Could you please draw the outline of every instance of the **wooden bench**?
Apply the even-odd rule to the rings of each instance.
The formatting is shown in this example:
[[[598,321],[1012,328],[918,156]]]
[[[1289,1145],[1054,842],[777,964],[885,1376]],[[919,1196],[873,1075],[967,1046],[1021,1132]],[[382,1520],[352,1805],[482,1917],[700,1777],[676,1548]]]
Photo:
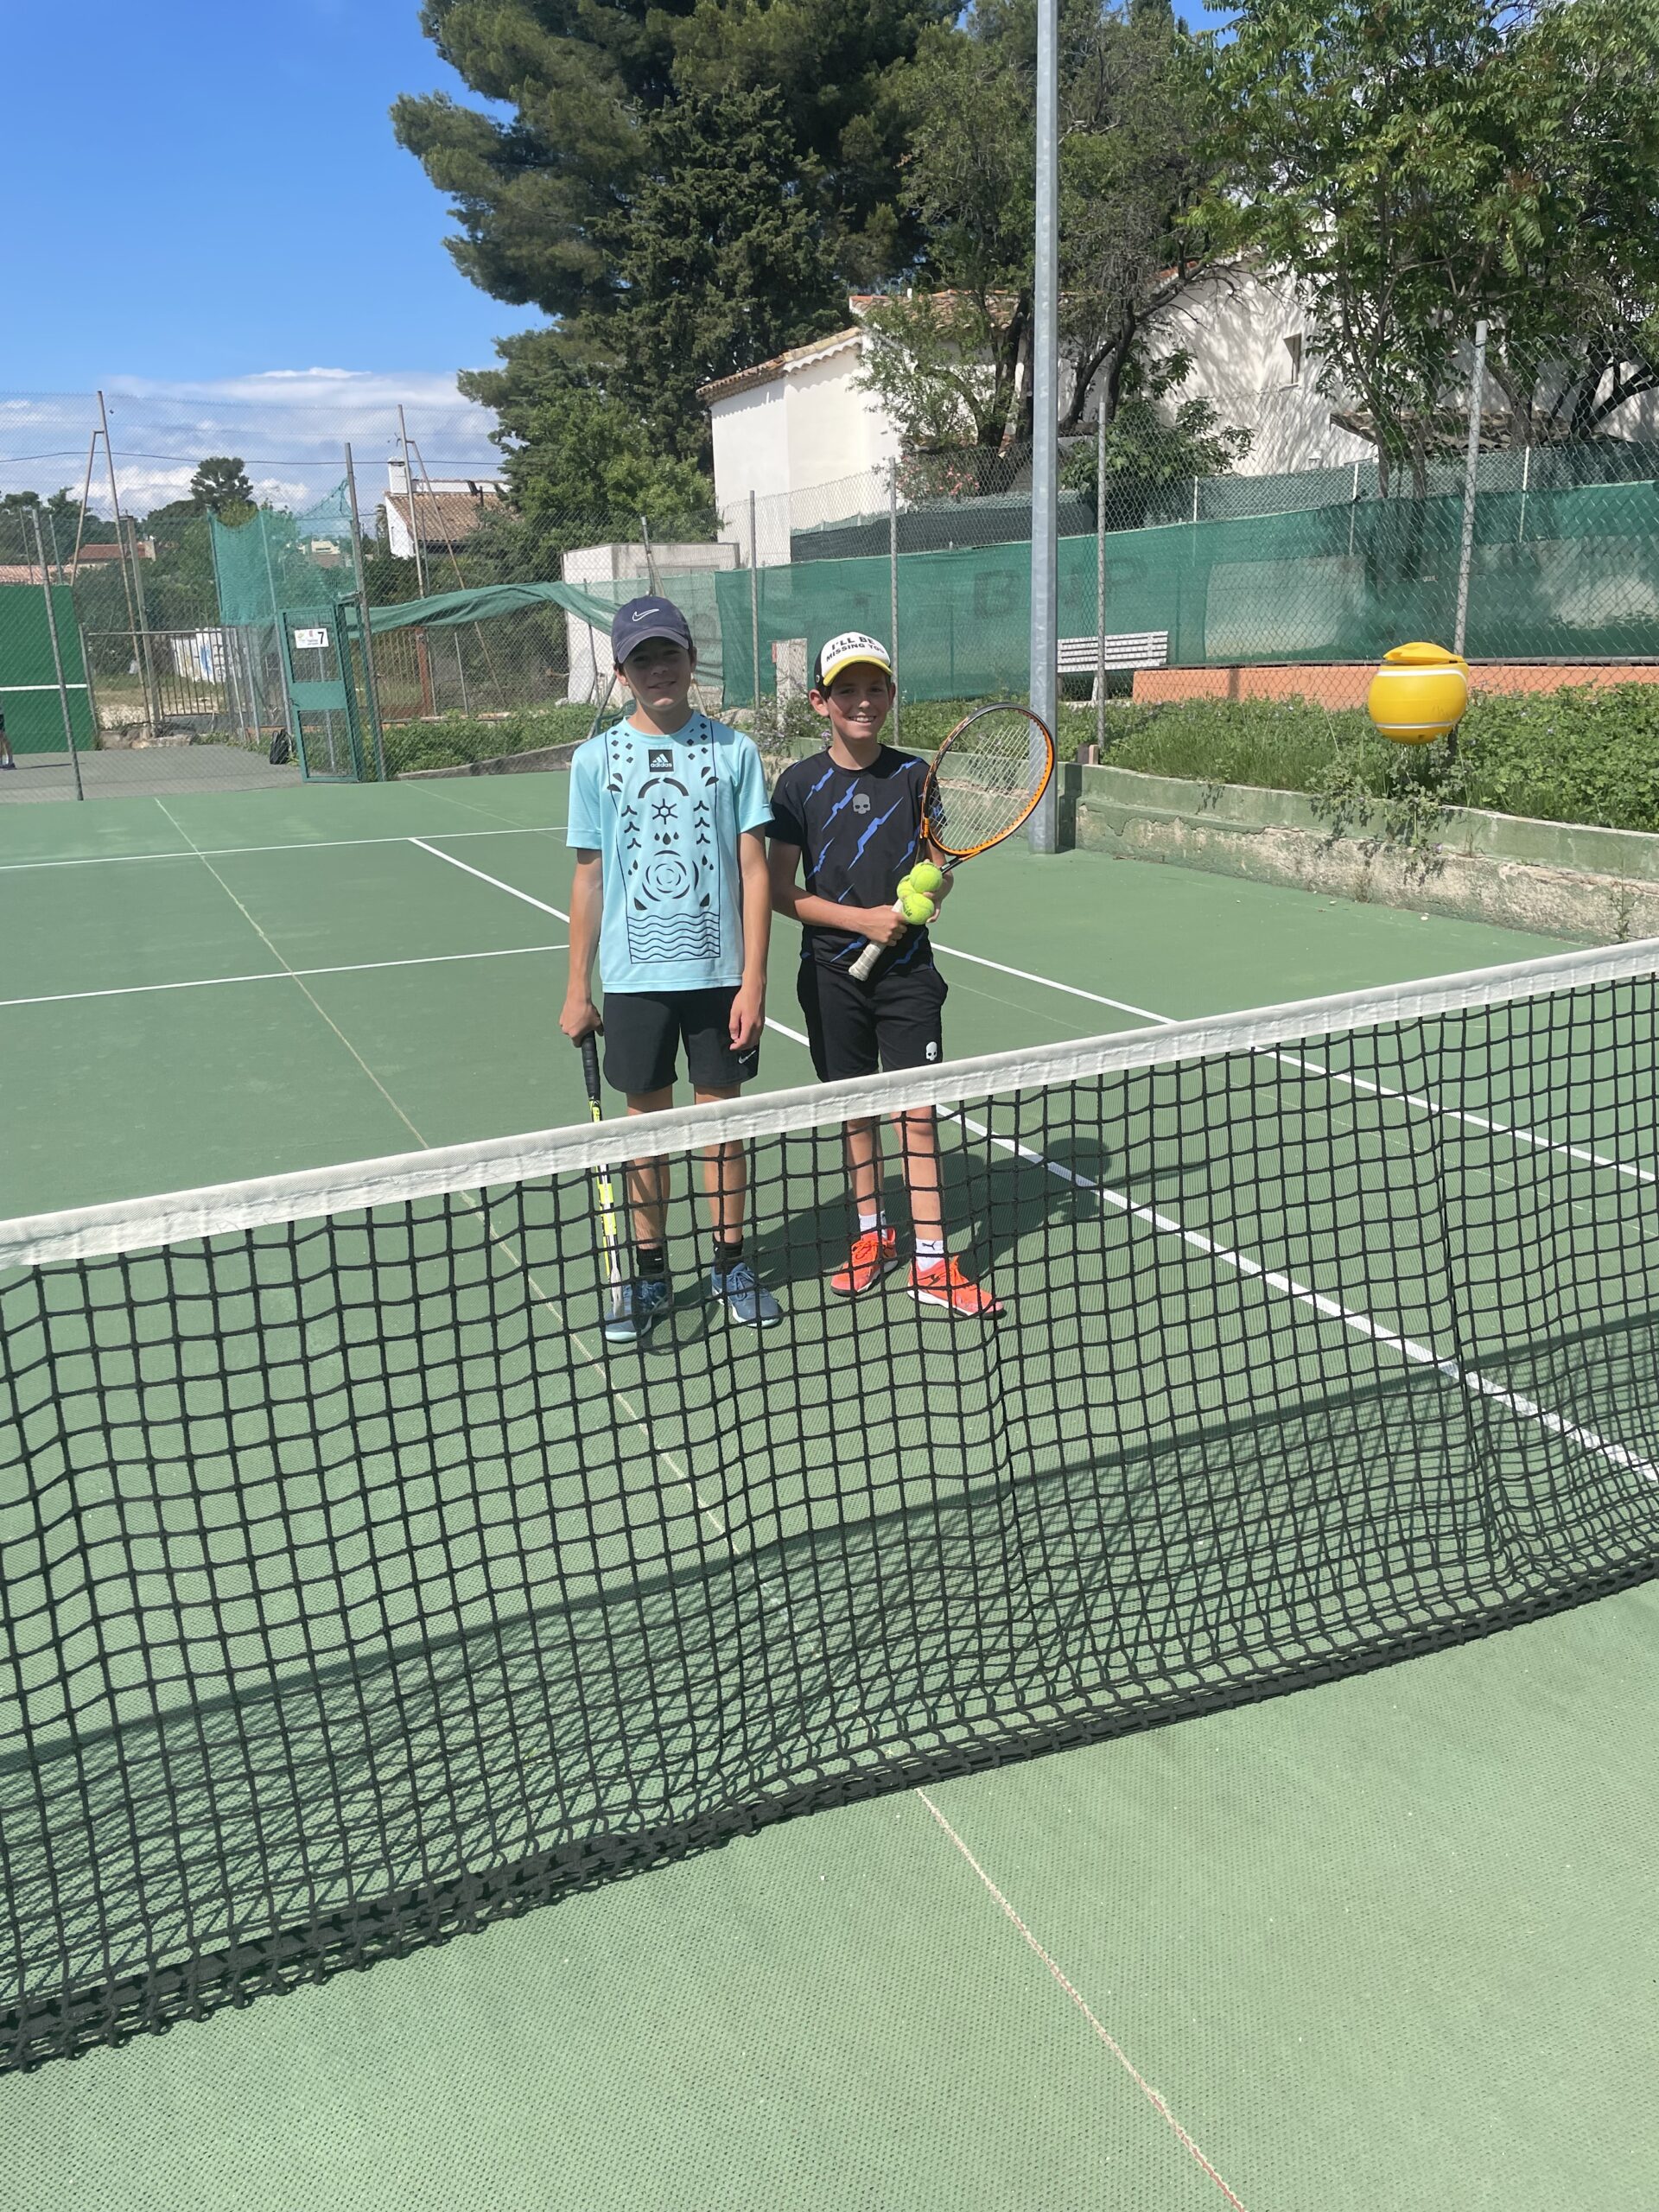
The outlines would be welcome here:
[[[1102,640],[1093,637],[1063,639],[1058,641],[1058,672],[1061,675],[1094,675],[1101,664],[1101,646],[1104,645],[1104,666],[1108,671],[1166,667],[1168,661],[1168,632],[1109,635]]]

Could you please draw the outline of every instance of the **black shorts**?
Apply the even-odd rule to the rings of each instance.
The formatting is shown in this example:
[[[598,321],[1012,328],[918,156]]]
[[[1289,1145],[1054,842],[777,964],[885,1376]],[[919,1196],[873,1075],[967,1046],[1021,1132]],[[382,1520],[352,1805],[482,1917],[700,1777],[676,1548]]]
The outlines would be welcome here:
[[[731,1048],[729,1022],[736,987],[663,993],[603,993],[605,1075],[613,1087],[632,1097],[670,1089],[676,1080],[677,1048],[683,1040],[689,1079],[695,1089],[704,1091],[734,1090],[758,1074],[759,1043],[740,1054]]]
[[[802,962],[797,992],[806,1021],[812,1060],[820,1080],[831,1081],[938,1064],[943,1056],[942,1010],[948,990],[943,977],[932,964],[907,969],[889,968],[861,982],[844,969],[810,960]]]

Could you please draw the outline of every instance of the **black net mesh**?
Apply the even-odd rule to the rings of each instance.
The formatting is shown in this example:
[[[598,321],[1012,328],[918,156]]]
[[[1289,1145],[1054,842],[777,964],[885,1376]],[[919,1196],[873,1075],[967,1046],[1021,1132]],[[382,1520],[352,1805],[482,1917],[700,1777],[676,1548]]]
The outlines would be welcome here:
[[[624,1156],[614,1128],[546,1140],[536,1173],[485,1188],[459,1154],[339,1184],[350,1209],[274,1220],[271,1195],[205,1194],[207,1235],[168,1205],[0,1233],[0,2065],[24,2066],[428,1942],[785,1814],[1260,1694],[1485,1629],[1650,1573],[1659,1542],[1656,973],[1624,955],[1383,1019],[1370,1003],[1351,1028],[1224,1023],[880,1083],[871,1103],[936,1102],[951,1248],[1007,1304],[1000,1322],[961,1321],[911,1299],[905,1271],[853,1300],[828,1288],[850,1239],[842,1134],[829,1093],[675,1117],[657,1144],[740,1129],[752,1193],[748,1255],[783,1308],[777,1326],[742,1329],[705,1297],[709,1239],[696,1158],[671,1156],[673,1308],[640,1350],[610,1347],[591,1160]],[[904,1246],[905,1196],[890,1137],[887,1199]]]

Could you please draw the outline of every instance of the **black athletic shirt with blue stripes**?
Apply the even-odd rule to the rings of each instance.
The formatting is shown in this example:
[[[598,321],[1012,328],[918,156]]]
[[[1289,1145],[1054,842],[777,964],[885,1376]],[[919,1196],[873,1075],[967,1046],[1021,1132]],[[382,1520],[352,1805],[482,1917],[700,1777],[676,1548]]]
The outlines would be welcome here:
[[[791,764],[779,776],[772,795],[772,836],[801,849],[804,889],[815,896],[862,908],[893,905],[899,882],[922,855],[926,764],[884,745],[868,769],[842,768],[825,752]],[[866,942],[855,932],[804,925],[802,957],[830,966],[849,966]],[[932,965],[927,929],[912,928],[880,972]]]

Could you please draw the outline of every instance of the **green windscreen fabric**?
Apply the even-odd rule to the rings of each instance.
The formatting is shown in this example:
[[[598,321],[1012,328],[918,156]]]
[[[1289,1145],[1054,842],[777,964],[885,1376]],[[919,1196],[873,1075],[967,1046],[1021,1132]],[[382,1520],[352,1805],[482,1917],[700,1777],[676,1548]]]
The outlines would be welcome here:
[[[1107,633],[1167,632],[1171,664],[1374,658],[1406,639],[1450,637],[1455,619],[1463,501],[1449,494],[1423,500],[1362,499],[1294,512],[1111,532],[1105,537]],[[1646,481],[1483,493],[1477,505],[1465,649],[1476,659],[1659,654],[1659,489]],[[1027,541],[899,555],[898,647],[905,696],[963,699],[1025,688],[1028,665],[1029,544]],[[751,572],[727,571],[715,578],[728,697],[743,700],[755,690],[752,636],[759,615],[761,690],[774,690],[774,647],[804,640],[807,661],[828,636],[858,627],[885,638],[892,626],[890,562],[872,555],[769,567]],[[1092,638],[1096,632],[1096,539],[1072,535],[1059,541],[1060,635]]]
[[[272,622],[281,612],[323,612],[353,588],[350,505],[344,481],[313,507],[296,513],[261,507],[233,526],[211,518],[210,537],[221,623],[231,627]]]
[[[44,593],[40,584],[0,584],[0,705],[10,745],[19,753],[65,753],[63,697],[67,694],[76,748],[91,748],[95,743],[94,722],[72,589],[65,583],[53,587],[52,604],[65,691],[60,693]]]

